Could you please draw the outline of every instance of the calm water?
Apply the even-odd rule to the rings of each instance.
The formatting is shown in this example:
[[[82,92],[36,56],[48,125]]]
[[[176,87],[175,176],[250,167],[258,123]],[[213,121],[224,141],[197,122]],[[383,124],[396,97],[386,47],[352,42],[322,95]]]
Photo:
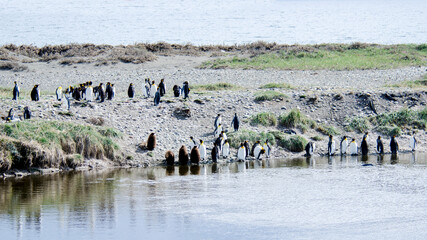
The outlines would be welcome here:
[[[427,239],[427,155],[413,155],[409,154],[393,159],[387,154],[382,160],[372,155],[367,161],[374,166],[364,167],[360,158],[355,157],[326,159],[325,158],[258,161],[213,165],[180,167],[80,172],[0,180],[0,229],[3,239],[128,239],[132,238],[145,239]]]
[[[0,6],[0,43],[31,44],[42,46],[46,44],[83,43],[131,44],[138,42],[153,42],[164,41],[173,43],[214,44],[227,44],[244,43],[262,40],[265,41],[291,44],[296,43],[306,44],[335,42],[348,43],[357,41],[389,44],[394,43],[425,43],[427,39],[427,1],[423,0],[236,0],[230,1],[218,0],[105,0],[2,0]]]

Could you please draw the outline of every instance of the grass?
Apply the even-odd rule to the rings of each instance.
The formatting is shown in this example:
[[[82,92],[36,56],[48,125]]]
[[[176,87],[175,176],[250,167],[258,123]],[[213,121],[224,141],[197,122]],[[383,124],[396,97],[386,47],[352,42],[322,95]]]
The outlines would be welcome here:
[[[294,135],[289,137],[281,139],[282,140],[278,141],[278,145],[283,147],[292,152],[300,152],[304,151],[305,147],[308,142],[304,137],[296,135]]]
[[[269,83],[267,84],[266,84],[260,87],[262,89],[275,89],[273,88],[282,89],[294,89],[294,87],[289,84],[285,83]]]
[[[284,94],[276,91],[270,90],[266,90],[268,91],[258,92],[255,95],[255,99],[253,99],[257,102],[270,101],[278,100],[282,100],[288,96]]]
[[[402,133],[402,132],[401,128],[396,126],[392,127],[386,126],[380,126],[376,128],[377,129],[375,130],[384,135],[390,136],[395,136],[397,137],[401,135]]]
[[[427,125],[427,106],[423,109],[418,111],[412,110],[405,108],[399,111],[388,113],[381,114],[370,118],[370,122],[376,126],[391,126],[404,127],[411,128],[426,129]]]
[[[191,91],[192,90],[199,91],[216,91],[231,90],[235,90],[239,89],[239,87],[235,85],[228,83],[215,83],[215,84],[197,85],[190,86]]]
[[[80,154],[86,158],[95,158],[100,159],[107,158],[115,161],[117,153],[121,148],[114,141],[122,135],[116,129],[53,121],[27,121],[22,122],[0,124],[1,139],[0,148],[0,154],[7,160],[7,164],[3,164],[0,169],[5,170],[12,168],[27,168],[33,166],[45,166],[44,162],[55,165],[65,164],[60,161],[68,155]]]
[[[360,117],[356,117],[352,119],[351,119],[347,130],[358,131],[356,132],[363,133],[370,129],[370,123],[368,119]]]
[[[322,124],[317,127],[317,131],[325,135],[331,135],[335,136],[340,134],[340,131],[333,126],[329,125]]]
[[[254,126],[260,125],[265,126],[276,126],[277,122],[277,118],[276,117],[273,113],[269,112],[262,112],[264,113],[259,113],[255,115],[250,118],[250,124]]]
[[[239,131],[235,132],[231,132],[227,134],[229,142],[230,142],[230,146],[234,148],[238,148],[239,147],[241,142],[243,142],[247,140],[252,143],[259,140],[262,143],[266,141],[266,139],[269,139],[269,142],[273,145],[277,144],[275,138],[273,134],[269,132],[257,132],[245,129],[240,129]]]
[[[387,45],[379,45],[371,44],[356,43],[350,44],[307,45],[294,47],[284,48],[275,52],[267,52],[257,55],[249,57],[241,57],[223,58],[205,62],[201,66],[201,68],[210,68],[214,69],[227,68],[260,69],[306,70],[318,70],[322,69],[337,70],[372,69],[389,69],[410,66],[425,66],[427,63],[427,51],[423,44],[419,45],[413,44]]]
[[[297,109],[292,109],[287,113],[281,114],[279,117],[279,126],[280,126],[288,128],[293,128],[297,127],[302,128],[308,128],[306,127],[314,128],[316,124],[315,123],[314,121],[309,119],[304,115]]]
[[[427,89],[427,74],[425,74],[421,79],[417,80],[410,81],[406,81],[399,83],[391,85],[388,86],[390,87],[396,87],[394,88],[406,87],[414,89]]]

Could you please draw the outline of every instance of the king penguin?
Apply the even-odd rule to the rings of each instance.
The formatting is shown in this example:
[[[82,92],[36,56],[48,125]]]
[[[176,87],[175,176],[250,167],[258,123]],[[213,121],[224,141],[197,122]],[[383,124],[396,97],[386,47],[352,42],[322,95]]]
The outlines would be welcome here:
[[[341,141],[340,144],[340,151],[341,155],[347,154],[346,153],[348,145],[348,143],[347,136],[344,136]]]
[[[246,149],[244,145],[244,143],[241,143],[237,153],[237,157],[238,161],[245,161],[246,157]]]
[[[218,128],[218,127],[221,123],[222,119],[221,114],[218,114],[215,119],[214,123],[214,127],[217,128]]]
[[[200,139],[200,143],[199,147],[200,155],[202,160],[206,160],[207,153],[206,150],[206,146],[204,145],[204,141]]]
[[[315,144],[314,142],[310,142],[305,146],[306,156],[312,156],[315,150]]]
[[[57,101],[62,101],[63,91],[62,92],[62,87],[60,86],[56,89],[56,93]]]
[[[186,147],[184,146],[186,145],[182,145],[180,149],[179,150],[179,164],[182,165],[187,165],[189,160],[188,152]]]
[[[174,165],[174,162],[175,158],[174,154],[171,150],[167,150],[165,154],[166,164],[170,166]]]
[[[28,106],[27,106],[25,107],[24,108],[24,115],[23,113],[24,119],[31,119],[31,113]]]
[[[161,79],[158,88],[159,86],[160,92],[160,96],[163,97],[166,93],[166,89],[164,81],[164,79]]]
[[[161,96],[160,92],[160,88],[157,88],[157,92],[155,94],[154,100],[154,104],[155,106],[159,105]]]
[[[266,158],[269,158],[271,153],[271,147],[269,143],[269,139],[266,139],[265,143],[264,143],[263,147],[265,150]]]
[[[157,91],[157,87],[154,81],[153,80],[151,86],[150,91],[150,95],[154,97]]]
[[[220,123],[216,128],[214,132],[214,137],[217,138],[218,138],[220,134],[222,131],[222,126]]]
[[[368,155],[369,150],[368,147],[367,139],[367,135],[366,133],[363,137],[361,144],[361,150],[362,156],[364,156]]]
[[[265,152],[265,150],[259,143],[254,149],[253,154],[256,159],[259,160],[262,158],[262,154],[266,153]]]
[[[154,149],[156,146],[156,137],[154,133],[151,133],[148,138],[147,141],[147,149],[150,151],[154,150]]]
[[[38,86],[40,85],[34,85],[33,89],[32,90],[30,96],[31,94],[31,100],[34,101],[39,101],[40,95],[40,94]]]
[[[190,155],[190,159],[192,164],[199,164],[199,163],[201,159],[200,152],[197,146],[194,146],[191,151]]]
[[[391,153],[395,155],[396,153],[397,155],[398,151],[399,147],[396,139],[395,136],[392,136],[390,143],[390,147]]]
[[[130,82],[130,84],[128,88],[128,97],[130,98],[134,98],[135,94],[135,89],[132,82],[131,84]]]
[[[248,157],[249,157],[250,148],[249,144],[247,140],[244,141],[245,154],[245,158]]]
[[[85,91],[86,99],[86,100],[90,102],[93,101],[94,97],[92,84],[93,83],[89,82],[88,86]]]
[[[228,157],[230,153],[230,148],[228,140],[225,140],[225,141],[222,148],[222,154],[223,158],[228,158]]]
[[[17,81],[14,82],[15,85],[13,89],[13,99],[11,100],[18,100],[20,92],[20,89],[18,85]]]
[[[219,155],[220,151],[218,146],[217,143],[214,143],[214,147],[212,149],[211,153],[212,161],[215,163],[217,163],[219,158]]]
[[[238,131],[240,122],[239,123],[239,119],[238,117],[236,112],[235,115],[231,123],[232,127],[233,125],[234,131]]]
[[[410,142],[409,143],[411,150],[412,151],[414,152],[416,148],[417,142],[416,138],[415,137],[415,132],[413,132],[410,138]]]
[[[383,143],[381,139],[381,136],[378,136],[377,141],[377,146],[376,150],[377,148],[377,153],[382,154],[384,154],[384,147]]]
[[[350,144],[349,149],[351,155],[357,155],[358,153],[358,147],[355,139],[353,138]]]
[[[334,155],[334,154],[336,150],[336,145],[332,135],[329,135],[328,150],[328,155],[330,156]]]

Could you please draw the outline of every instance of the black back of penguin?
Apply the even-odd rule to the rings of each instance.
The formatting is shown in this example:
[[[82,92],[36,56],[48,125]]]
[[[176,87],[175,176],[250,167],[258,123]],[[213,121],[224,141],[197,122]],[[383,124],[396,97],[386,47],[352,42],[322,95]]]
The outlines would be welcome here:
[[[130,98],[134,98],[135,94],[135,89],[132,83],[129,85],[128,92],[128,97]]]

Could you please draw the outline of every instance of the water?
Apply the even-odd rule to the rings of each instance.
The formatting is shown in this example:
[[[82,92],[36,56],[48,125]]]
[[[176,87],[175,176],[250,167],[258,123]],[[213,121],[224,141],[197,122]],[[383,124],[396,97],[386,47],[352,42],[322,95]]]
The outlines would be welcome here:
[[[154,42],[163,41],[183,44],[190,43],[198,45],[203,44],[239,44],[262,40],[267,42],[311,44],[320,43],[335,43],[368,42],[387,44],[400,43],[425,43],[427,39],[427,1],[423,0],[236,0],[232,1],[218,0],[202,0],[198,1],[188,0],[68,0],[2,0],[0,7],[0,44],[31,44],[41,46],[48,44],[84,43],[109,44],[132,44],[136,42]]]
[[[146,169],[128,169],[70,173],[0,180],[0,230],[4,239],[128,239],[137,237],[141,239],[427,239],[427,210],[427,154],[401,155],[394,159],[389,154],[380,159],[371,155],[368,160],[373,166],[364,167],[360,158],[354,157],[328,159],[324,158],[257,161],[214,165],[175,167],[157,167]]]

